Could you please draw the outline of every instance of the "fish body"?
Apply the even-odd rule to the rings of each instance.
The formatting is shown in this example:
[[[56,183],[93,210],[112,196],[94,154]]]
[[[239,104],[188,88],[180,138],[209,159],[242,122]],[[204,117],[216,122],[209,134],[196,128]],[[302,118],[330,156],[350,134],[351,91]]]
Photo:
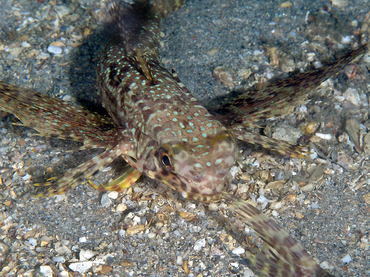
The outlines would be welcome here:
[[[137,20],[126,17],[118,21],[130,21],[131,28],[135,29],[138,34],[139,38],[122,40],[116,44],[117,38],[112,38],[98,65],[97,70],[99,92],[103,105],[111,116],[117,126],[130,130],[135,141],[135,156],[125,158],[135,169],[151,178],[165,183],[179,192],[185,197],[201,201],[209,201],[220,196],[226,189],[225,177],[236,158],[236,143],[225,127],[199,103],[179,80],[176,76],[166,70],[160,62],[156,49],[157,47],[158,17],[152,16],[143,20]],[[134,8],[133,14],[141,14],[135,9],[144,10],[151,15],[147,7],[140,6],[129,6]],[[115,6],[112,13],[113,22],[118,22],[116,18],[121,8]],[[117,34],[125,33],[125,27],[115,26],[118,30]]]

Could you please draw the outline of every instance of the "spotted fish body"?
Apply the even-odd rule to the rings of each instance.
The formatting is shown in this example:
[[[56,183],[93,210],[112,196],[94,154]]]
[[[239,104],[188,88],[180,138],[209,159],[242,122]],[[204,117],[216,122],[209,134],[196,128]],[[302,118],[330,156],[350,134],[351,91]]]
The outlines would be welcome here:
[[[108,25],[110,40],[97,67],[98,84],[99,92],[103,105],[110,115],[109,119],[90,113],[81,107],[69,105],[58,99],[47,98],[31,90],[24,90],[0,81],[0,108],[14,114],[26,125],[36,129],[43,135],[75,140],[84,143],[84,148],[106,148],[102,154],[72,170],[59,180],[43,196],[62,193],[86,179],[91,179],[95,172],[109,165],[115,158],[122,156],[132,166],[122,178],[129,186],[142,174],[166,184],[188,198],[207,202],[224,197],[231,202],[235,210],[261,237],[267,243],[264,254],[256,255],[252,260],[256,267],[268,276],[331,276],[317,265],[300,244],[275,223],[249,204],[227,193],[226,175],[233,164],[237,154],[236,139],[258,144],[270,149],[293,156],[303,156],[302,151],[297,147],[255,134],[245,133],[242,123],[249,127],[258,120],[278,113],[270,107],[275,105],[277,99],[285,98],[288,104],[298,103],[304,95],[315,88],[319,82],[338,72],[342,68],[365,53],[366,47],[359,48],[327,68],[324,72],[299,75],[289,81],[270,86],[265,90],[241,95],[235,100],[221,106],[218,112],[211,114],[197,101],[175,75],[167,71],[160,62],[157,49],[158,43],[157,36],[160,22],[167,13],[181,5],[182,1],[157,1],[151,5],[146,1],[137,1],[132,5],[120,6],[116,3],[111,10],[111,20]],[[123,190],[119,179],[106,187],[93,186],[103,189]],[[221,109],[227,110],[233,117],[220,114]],[[249,115],[252,123],[247,123]]]
[[[151,178],[161,181],[178,191],[185,197],[201,201],[210,201],[215,198],[219,198],[220,194],[226,190],[224,178],[233,164],[236,156],[236,148],[235,141],[224,126],[210,114],[173,74],[169,73],[161,64],[156,49],[159,18],[151,10],[151,6],[144,5],[128,6],[135,10],[130,13],[139,14],[136,9],[143,10],[150,15],[143,20],[132,18],[116,19],[117,15],[121,14],[119,7],[114,7],[112,12],[113,22],[130,21],[131,27],[136,29],[138,33],[134,39],[126,38],[117,44],[114,38],[108,46],[98,66],[98,84],[100,96],[104,106],[117,126],[121,126],[130,131],[135,141],[135,155],[125,158],[135,169]],[[123,27],[119,23],[117,34],[124,33]]]

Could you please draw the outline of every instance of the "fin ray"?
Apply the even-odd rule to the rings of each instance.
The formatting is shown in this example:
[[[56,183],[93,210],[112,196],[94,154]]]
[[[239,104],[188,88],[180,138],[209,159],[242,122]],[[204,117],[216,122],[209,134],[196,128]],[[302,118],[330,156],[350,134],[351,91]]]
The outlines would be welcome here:
[[[68,103],[60,99],[50,97],[29,89],[25,89],[0,81],[0,109],[13,114],[22,122],[22,126],[28,126],[38,131],[40,136],[53,137],[63,139],[68,139],[84,143],[84,148],[93,147],[104,147],[110,141],[116,139],[116,131],[112,130],[113,124],[111,120],[90,112],[82,107]]]
[[[306,96],[312,91],[318,87],[321,83],[335,75],[348,65],[357,61],[366,54],[369,47],[365,44],[334,62],[316,70],[300,73],[293,77],[269,85],[265,88],[261,90],[252,90],[244,93],[232,100],[219,106],[215,111],[219,118],[227,124],[240,124],[248,128],[253,127],[256,122],[267,119],[287,114],[295,107],[300,104],[304,103]]]
[[[263,239],[267,245],[267,250],[271,253],[259,253],[250,260],[259,270],[268,276],[303,277],[316,277],[320,276],[333,277],[333,276],[321,268],[304,249],[302,245],[300,244],[274,221],[266,216],[262,212],[245,201],[235,196],[225,192],[222,196],[231,202],[235,211],[244,219],[246,224],[252,228]]]

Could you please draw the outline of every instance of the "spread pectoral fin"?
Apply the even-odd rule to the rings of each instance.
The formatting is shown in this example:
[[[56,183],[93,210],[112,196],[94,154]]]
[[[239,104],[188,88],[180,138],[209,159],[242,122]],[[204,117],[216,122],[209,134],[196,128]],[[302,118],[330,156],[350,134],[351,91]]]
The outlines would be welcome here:
[[[48,137],[54,137],[62,139],[68,139],[84,143],[84,148],[93,147],[103,147],[111,141],[115,139],[115,132],[109,131],[113,126],[112,121],[101,116],[93,113],[79,106],[68,103],[58,98],[52,98],[37,92],[30,89],[25,89],[0,81],[0,109],[13,114],[26,126],[33,128],[38,131],[40,135]]]
[[[368,50],[368,45],[362,45],[357,49],[350,52],[346,55],[332,63],[326,65],[318,69],[298,74],[291,78],[280,81],[269,85],[263,89],[253,89],[242,94],[230,101],[221,105],[216,109],[215,113],[220,115],[221,119],[226,124],[242,124],[247,128],[252,127],[258,121],[288,114],[295,106],[303,103],[307,95],[318,87],[321,83],[335,75],[350,64],[356,62],[366,54]]]

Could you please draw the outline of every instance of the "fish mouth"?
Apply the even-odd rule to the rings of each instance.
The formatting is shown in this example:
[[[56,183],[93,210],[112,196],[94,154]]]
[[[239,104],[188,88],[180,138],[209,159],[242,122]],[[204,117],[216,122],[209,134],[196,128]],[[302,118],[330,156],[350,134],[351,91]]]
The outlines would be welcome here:
[[[209,177],[199,183],[181,176],[177,176],[179,181],[181,182],[181,185],[174,188],[176,190],[185,198],[192,200],[195,200],[201,202],[211,202],[222,198],[222,194],[226,192],[229,186],[229,182],[227,182],[227,177],[221,179],[219,178],[209,178]]]
[[[209,202],[214,201],[221,198],[221,194],[226,192],[229,186],[231,178],[229,178],[230,172],[221,177],[219,176],[211,176],[209,175],[203,176],[197,180],[170,172],[164,169],[151,172],[150,171],[147,175],[151,178],[163,183],[172,189],[180,193],[182,197],[192,200],[195,200],[201,202]]]

